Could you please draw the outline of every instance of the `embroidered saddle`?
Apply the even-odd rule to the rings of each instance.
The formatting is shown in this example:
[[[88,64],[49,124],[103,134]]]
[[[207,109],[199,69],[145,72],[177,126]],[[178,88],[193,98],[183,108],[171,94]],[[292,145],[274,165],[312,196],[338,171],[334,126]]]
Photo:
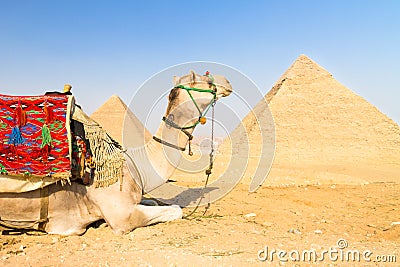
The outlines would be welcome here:
[[[122,178],[122,167],[124,160],[123,151],[120,145],[115,141],[102,129],[100,125],[84,113],[79,106],[75,104],[74,96],[65,94],[48,94],[40,96],[9,96],[0,94],[0,192],[24,192],[38,189],[59,181],[63,184],[72,180],[80,179],[85,185],[93,182],[96,187],[109,186]],[[96,151],[96,155],[92,155],[92,151]]]

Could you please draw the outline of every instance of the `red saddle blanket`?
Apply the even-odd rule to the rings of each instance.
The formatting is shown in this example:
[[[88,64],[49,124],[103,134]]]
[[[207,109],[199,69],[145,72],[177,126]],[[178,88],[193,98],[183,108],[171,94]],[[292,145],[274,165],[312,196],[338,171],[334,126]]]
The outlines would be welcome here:
[[[12,96],[0,95],[0,174],[6,175],[31,176],[62,178],[69,178],[71,174],[71,166],[69,150],[70,146],[69,126],[69,108],[73,97],[64,95],[26,96]]]

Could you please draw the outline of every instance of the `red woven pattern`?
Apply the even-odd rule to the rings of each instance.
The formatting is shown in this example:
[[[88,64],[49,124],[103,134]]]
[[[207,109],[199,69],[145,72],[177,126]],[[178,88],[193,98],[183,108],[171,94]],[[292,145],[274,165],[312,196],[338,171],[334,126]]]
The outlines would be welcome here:
[[[4,174],[15,175],[53,176],[56,174],[62,174],[69,175],[70,171],[69,146],[67,128],[70,125],[66,121],[68,101],[68,96],[63,95],[35,96],[12,96],[0,95],[0,172]]]

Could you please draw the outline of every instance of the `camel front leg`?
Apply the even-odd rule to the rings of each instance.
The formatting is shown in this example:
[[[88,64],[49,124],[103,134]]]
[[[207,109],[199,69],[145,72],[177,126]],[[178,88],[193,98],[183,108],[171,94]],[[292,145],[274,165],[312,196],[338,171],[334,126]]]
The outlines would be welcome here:
[[[179,219],[181,219],[183,215],[183,211],[182,210],[179,206],[175,205],[169,206],[147,206],[138,204],[137,207],[138,210],[141,215],[141,225],[139,226],[146,226],[157,223],[171,221]]]
[[[139,227],[143,227],[148,225],[157,223],[170,221],[182,218],[183,214],[182,209],[178,206],[175,205],[171,206],[148,206],[137,204],[132,206],[131,212],[127,212],[126,210],[122,209],[107,209],[103,211],[104,218],[108,224],[115,234],[125,234]]]

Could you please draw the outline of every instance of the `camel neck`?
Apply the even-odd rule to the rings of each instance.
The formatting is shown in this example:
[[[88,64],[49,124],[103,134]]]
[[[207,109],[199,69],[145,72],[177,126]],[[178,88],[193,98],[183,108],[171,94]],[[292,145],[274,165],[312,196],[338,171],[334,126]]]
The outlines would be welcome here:
[[[182,157],[182,153],[186,153],[162,144],[152,139],[142,147],[138,148],[131,148],[127,150],[127,157],[128,167],[132,175],[143,191],[147,193],[167,182],[168,179],[172,176]],[[186,147],[188,140],[187,136],[177,129],[165,127],[165,125],[161,125],[155,136],[156,136],[179,147]]]

